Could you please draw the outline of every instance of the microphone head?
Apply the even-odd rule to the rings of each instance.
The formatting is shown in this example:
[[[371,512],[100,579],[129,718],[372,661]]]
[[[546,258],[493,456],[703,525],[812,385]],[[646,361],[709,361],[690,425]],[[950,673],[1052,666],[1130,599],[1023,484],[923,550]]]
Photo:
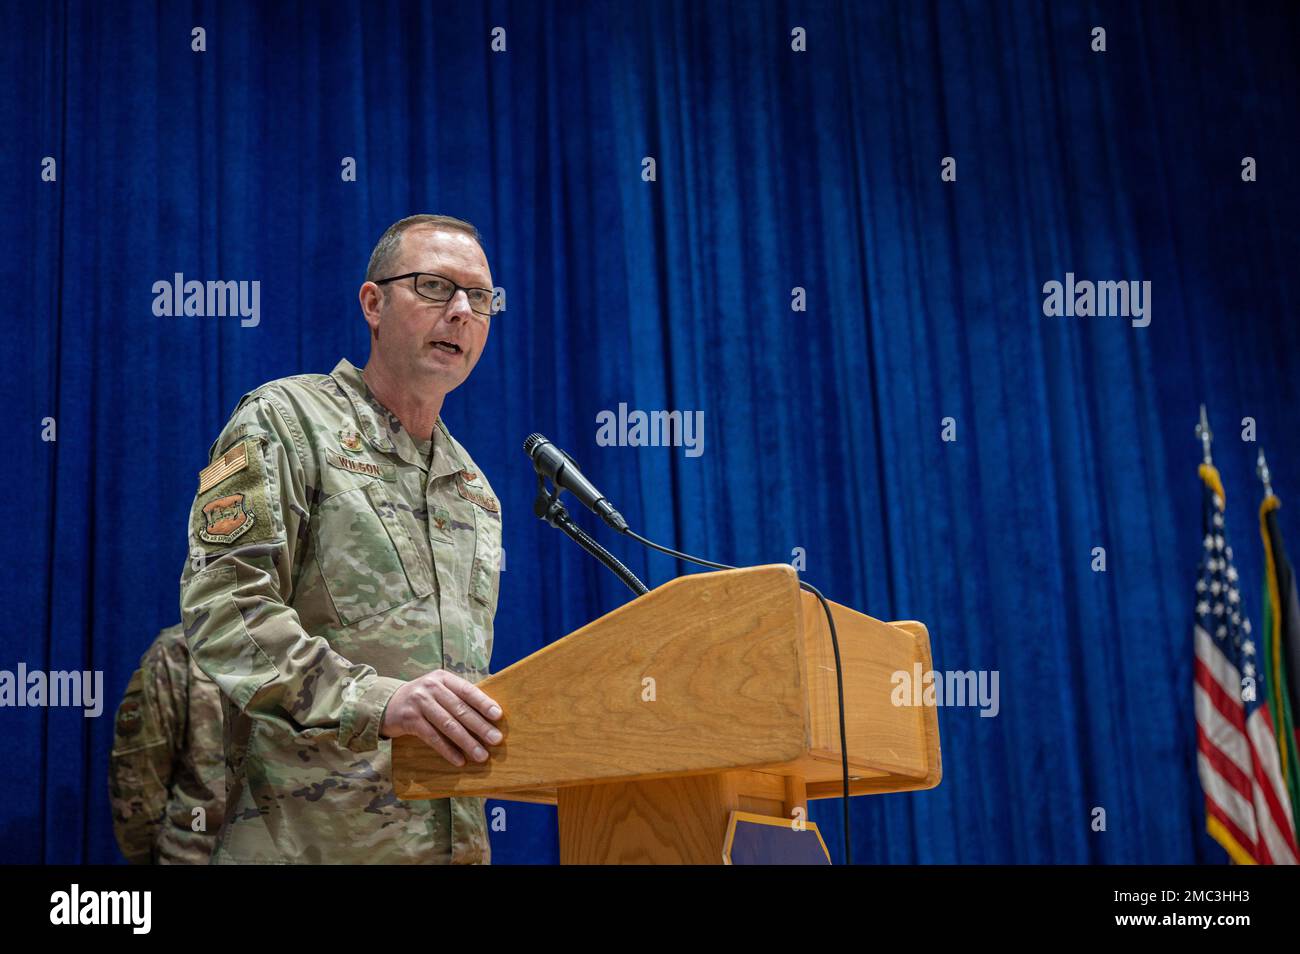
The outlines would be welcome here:
[[[543,444],[550,443],[549,440],[539,433],[533,433],[528,437],[524,443],[523,448],[527,455],[532,458],[537,448]]]

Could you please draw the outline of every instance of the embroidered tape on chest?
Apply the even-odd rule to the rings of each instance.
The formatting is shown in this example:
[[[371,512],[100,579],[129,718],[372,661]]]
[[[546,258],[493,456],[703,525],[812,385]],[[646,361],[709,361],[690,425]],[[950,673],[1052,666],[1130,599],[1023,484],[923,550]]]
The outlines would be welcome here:
[[[462,480],[457,480],[456,485],[458,491],[462,497],[493,513],[499,512],[499,503],[495,498],[488,494],[470,487]]]
[[[328,463],[333,466],[351,472],[377,478],[391,482],[396,481],[396,466],[390,463],[379,463],[370,461],[348,458],[327,449],[325,456]]]

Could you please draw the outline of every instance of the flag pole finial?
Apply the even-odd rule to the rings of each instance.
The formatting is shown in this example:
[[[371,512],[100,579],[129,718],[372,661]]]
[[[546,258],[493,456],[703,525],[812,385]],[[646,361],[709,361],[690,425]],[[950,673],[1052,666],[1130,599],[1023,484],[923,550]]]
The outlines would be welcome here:
[[[1211,444],[1212,440],[1212,433],[1209,426],[1205,403],[1200,405],[1200,418],[1195,433],[1202,443],[1204,464],[1212,466]]]
[[[1266,497],[1273,495],[1270,473],[1262,446],[1258,451],[1257,464],[1257,473],[1263,484]]]

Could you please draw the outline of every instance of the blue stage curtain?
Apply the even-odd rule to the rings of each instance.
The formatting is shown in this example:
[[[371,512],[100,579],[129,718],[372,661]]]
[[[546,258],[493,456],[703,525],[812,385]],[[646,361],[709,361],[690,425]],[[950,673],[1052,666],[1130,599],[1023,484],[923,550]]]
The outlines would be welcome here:
[[[1001,709],[941,708],[944,779],[937,790],[854,800],[855,859],[865,863],[1223,862],[1203,831],[1191,690],[1191,607],[1200,540],[1197,403],[1208,402],[1246,608],[1258,623],[1261,578],[1253,443],[1242,441],[1242,418],[1253,417],[1272,464],[1284,534],[1300,548],[1300,448],[1297,444],[1297,16],[1294,8],[1219,3],[527,2],[510,3],[6,3],[3,9],[0,188],[6,314],[0,394],[5,415],[0,669],[102,669],[105,713],[93,720],[72,709],[0,709],[0,858],[14,862],[114,861],[106,778],[113,712],[136,661],[159,628],[176,621],[188,507],[210,443],[242,394],[268,379],[366,360],[368,340],[355,298],[371,247],[387,224],[414,211],[456,214],[478,224],[507,303],[472,380],[448,398],[444,415],[503,497],[506,557],[493,666],[499,669],[630,598],[611,576],[530,515],[534,481],[520,443],[538,430],[568,449],[642,533],[712,559],[745,564],[806,559],[805,575],[831,598],[881,618],[925,621],[938,670],[997,670]],[[1151,321],[1043,317],[1043,284],[1078,279],[1151,281]],[[154,282],[192,278],[261,281],[261,321],[153,315]],[[703,411],[704,451],[597,445],[597,415],[619,409]],[[556,861],[554,810],[507,804],[506,830],[492,833],[495,862]],[[603,535],[614,551],[653,586],[682,568]],[[838,802],[812,806],[834,858],[841,858]],[[57,442],[40,440],[44,417],[57,419]],[[1257,160],[1258,182],[1241,180],[1244,156]],[[943,157],[956,159],[957,181],[940,181]],[[44,156],[57,161],[57,181],[41,181]],[[1106,572],[1092,571],[1093,547],[1106,548]],[[193,27],[206,29],[206,52],[191,50]],[[493,28],[505,28],[506,51],[491,51]],[[1091,50],[1096,26],[1106,28],[1106,52]]]

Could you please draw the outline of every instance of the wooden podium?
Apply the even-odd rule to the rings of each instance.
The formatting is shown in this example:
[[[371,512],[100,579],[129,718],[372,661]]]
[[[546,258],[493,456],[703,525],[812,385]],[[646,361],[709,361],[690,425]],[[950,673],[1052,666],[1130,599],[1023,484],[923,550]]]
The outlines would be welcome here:
[[[834,657],[824,613],[815,596],[799,590],[795,570],[784,564],[679,576],[478,683],[504,710],[497,724],[505,737],[486,762],[457,769],[413,735],[392,743],[392,777],[400,799],[477,796],[557,804],[562,864],[667,863],[720,864],[731,812],[740,811],[789,819],[811,799],[841,795],[842,781]],[[831,602],[841,652],[851,795],[934,788],[942,778],[937,713],[933,706],[894,705],[895,672],[907,672],[909,685],[932,667],[928,632],[919,622],[885,623]]]

